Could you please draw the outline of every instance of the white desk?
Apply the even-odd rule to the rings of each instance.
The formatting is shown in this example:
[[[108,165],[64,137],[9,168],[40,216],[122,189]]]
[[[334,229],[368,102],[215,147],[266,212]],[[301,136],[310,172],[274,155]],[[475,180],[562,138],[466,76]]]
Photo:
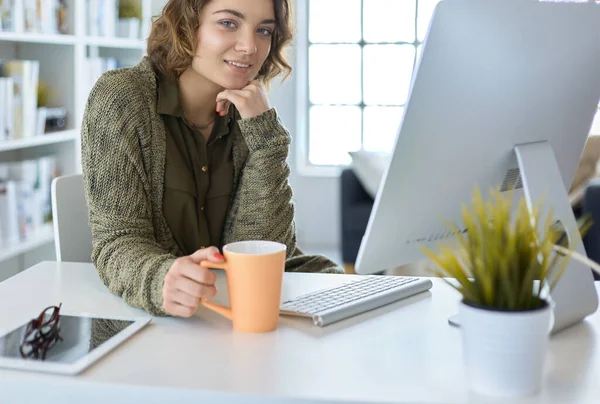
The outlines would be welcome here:
[[[151,403],[204,401],[208,403],[237,402],[265,403],[334,401],[339,402],[468,403],[495,402],[469,393],[464,375],[459,330],[447,325],[447,318],[457,310],[458,294],[435,278],[432,291],[320,329],[313,326],[308,319],[282,318],[278,331],[256,335],[233,332],[229,321],[203,308],[192,319],[154,318],[152,323],[92,367],[75,377],[59,376],[0,370],[0,403],[51,402],[97,403],[138,402]],[[44,262],[0,284],[0,330],[7,330],[18,325],[23,319],[33,317],[48,305],[62,303],[64,312],[86,312],[101,315],[144,315],[143,311],[131,308],[104,287],[91,264]],[[522,403],[600,403],[600,351],[596,346],[600,340],[600,314],[596,313],[584,322],[552,337],[542,393]],[[283,297],[294,296],[347,281],[351,275],[285,274]],[[221,275],[218,282],[220,301],[224,300],[226,285]]]

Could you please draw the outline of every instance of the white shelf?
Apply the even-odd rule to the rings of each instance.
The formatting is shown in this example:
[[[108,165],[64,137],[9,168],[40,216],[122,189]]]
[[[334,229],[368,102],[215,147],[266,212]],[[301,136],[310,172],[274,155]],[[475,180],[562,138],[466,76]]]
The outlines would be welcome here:
[[[146,41],[138,39],[133,39],[114,37],[102,37],[98,36],[92,37],[88,36],[83,38],[70,35],[31,33],[24,33],[4,32],[0,31],[0,41],[5,42],[15,42],[41,44],[72,45],[82,43],[85,45],[113,48],[141,50],[146,50]]]
[[[33,33],[25,33],[3,32],[0,31],[0,41],[11,42],[34,43],[52,44],[69,45],[73,45],[77,43],[77,38],[72,35],[49,34]]]
[[[54,144],[78,139],[79,135],[77,130],[73,129],[74,130],[68,130],[24,139],[0,141],[0,152],[21,149],[38,146]]]
[[[26,239],[18,242],[6,245],[0,244],[0,262],[14,257],[21,254],[26,253],[34,249],[50,243],[54,240],[54,236],[52,224],[46,224],[41,228]]]
[[[130,39],[114,37],[85,37],[84,43],[91,46],[95,46],[113,48],[135,49],[140,50],[146,50],[146,41],[141,40],[137,39]]]

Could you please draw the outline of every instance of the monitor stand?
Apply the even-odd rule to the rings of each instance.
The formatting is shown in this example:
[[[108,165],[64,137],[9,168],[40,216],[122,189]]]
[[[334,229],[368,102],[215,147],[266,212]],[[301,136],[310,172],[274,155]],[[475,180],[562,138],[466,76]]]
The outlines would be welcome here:
[[[586,255],[581,237],[577,230],[577,223],[573,213],[554,153],[550,144],[546,141],[518,145],[514,147],[519,167],[526,201],[529,209],[540,201],[545,201],[542,217],[546,216],[550,206],[552,206],[554,219],[560,221],[569,234],[569,247],[582,255]],[[587,265],[582,264],[574,259],[570,259],[561,278],[550,295],[553,312],[553,321],[552,334],[565,329],[583,320],[586,316],[595,312],[598,306],[598,299],[591,270]],[[459,314],[455,314],[447,320],[452,326],[460,326]]]

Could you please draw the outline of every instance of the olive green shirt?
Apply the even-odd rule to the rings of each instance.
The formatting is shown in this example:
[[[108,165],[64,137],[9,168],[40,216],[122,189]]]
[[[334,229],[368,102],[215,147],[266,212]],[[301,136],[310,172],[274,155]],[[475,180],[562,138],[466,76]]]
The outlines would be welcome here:
[[[227,115],[216,117],[208,142],[200,131],[196,129],[186,121],[180,101],[178,84],[161,76],[159,80],[157,109],[163,120],[166,131],[166,157],[163,208],[166,221],[178,246],[185,255],[193,254],[196,250],[210,246],[222,247],[222,234],[232,192],[234,171],[232,151],[233,137],[229,132],[239,129],[234,121],[233,105]]]

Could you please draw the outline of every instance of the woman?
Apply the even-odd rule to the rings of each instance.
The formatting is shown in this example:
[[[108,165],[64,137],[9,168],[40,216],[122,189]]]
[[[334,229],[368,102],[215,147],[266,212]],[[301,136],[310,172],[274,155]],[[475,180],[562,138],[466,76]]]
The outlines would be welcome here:
[[[263,86],[276,76],[291,70],[282,55],[283,48],[291,41],[289,0],[170,0],[154,23],[148,42],[148,55],[136,67],[107,72],[99,79],[89,96],[82,127],[82,165],[93,238],[92,259],[104,283],[127,302],[152,314],[190,317],[196,310],[201,299],[215,296],[215,274],[198,264],[205,259],[218,263],[224,259],[217,248],[232,241],[259,239],[278,241],[287,245],[286,271],[341,272],[340,268],[326,258],[304,256],[296,246],[292,192],[288,182],[289,168],[286,162],[291,138],[268,103]]]

